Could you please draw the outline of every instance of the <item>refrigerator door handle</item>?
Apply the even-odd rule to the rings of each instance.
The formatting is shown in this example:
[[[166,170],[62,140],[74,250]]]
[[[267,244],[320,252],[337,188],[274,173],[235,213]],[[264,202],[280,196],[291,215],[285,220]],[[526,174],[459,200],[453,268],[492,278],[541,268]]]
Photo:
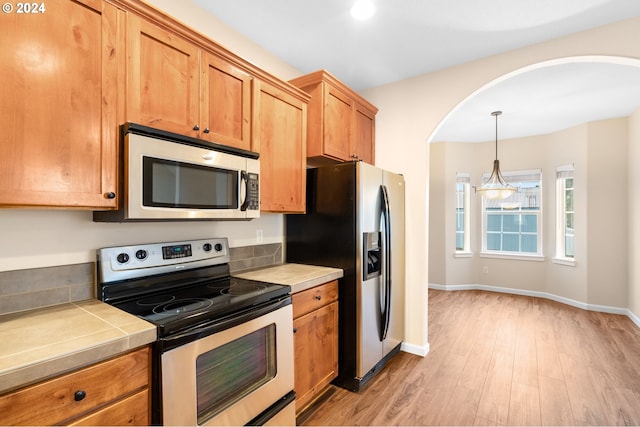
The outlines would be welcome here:
[[[383,252],[384,273],[383,282],[384,289],[381,296],[384,296],[384,301],[381,301],[382,314],[382,330],[380,336],[382,342],[386,338],[390,321],[391,295],[391,253],[390,249],[391,245],[391,232],[390,209],[388,192],[386,186],[382,184],[381,188],[382,192],[382,203],[381,216],[383,220],[384,230],[384,238],[382,246]]]

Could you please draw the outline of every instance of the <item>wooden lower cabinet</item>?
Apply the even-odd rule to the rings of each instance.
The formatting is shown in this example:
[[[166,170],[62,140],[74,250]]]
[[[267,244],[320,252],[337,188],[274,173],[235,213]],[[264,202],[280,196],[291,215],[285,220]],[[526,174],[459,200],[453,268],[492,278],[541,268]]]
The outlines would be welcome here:
[[[296,413],[298,414],[323,393],[325,389],[338,374],[338,281],[334,281],[297,293],[293,295],[294,337],[294,364],[296,400]]]
[[[0,397],[0,425],[150,425],[150,347],[144,347],[137,350],[91,366],[5,394]]]

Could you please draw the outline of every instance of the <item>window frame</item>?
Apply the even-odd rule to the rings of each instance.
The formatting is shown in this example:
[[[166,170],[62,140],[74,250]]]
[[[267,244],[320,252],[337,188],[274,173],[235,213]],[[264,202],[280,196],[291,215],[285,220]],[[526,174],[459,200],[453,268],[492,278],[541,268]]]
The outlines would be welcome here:
[[[456,182],[455,189],[456,193],[455,222],[455,248],[454,257],[468,257],[472,256],[471,246],[470,219],[471,214],[470,205],[470,192],[471,188],[470,181],[470,173],[458,172],[456,175]],[[462,222],[463,248],[461,249],[458,248],[458,236],[461,232],[458,230],[459,222],[459,216],[460,202],[462,202],[462,210],[463,218]],[[459,187],[462,186],[462,194],[460,194]]]
[[[571,266],[576,266],[575,253],[575,169],[573,164],[556,167],[556,222],[555,245],[555,253],[553,259],[553,263]],[[570,235],[573,241],[573,256],[567,256],[566,249],[566,241],[568,234],[566,221],[568,212],[573,215],[573,231]],[[573,209],[570,211],[567,210],[566,198],[568,189],[567,184],[568,179],[572,181],[572,187],[569,188],[572,193],[572,201]]]
[[[487,200],[483,196],[481,205],[482,213],[481,235],[482,245],[480,257],[492,258],[515,259],[534,261],[545,261],[544,253],[543,212],[543,177],[541,168],[532,170],[524,170],[508,171],[501,173],[508,183],[518,187],[518,192],[514,195],[504,200],[505,205],[498,211],[494,211],[502,216],[501,220],[503,220],[505,215],[535,215],[536,221],[536,252],[509,251],[503,250],[492,250],[488,249],[488,239],[489,235],[488,224],[491,211],[487,211]],[[513,207],[509,207],[509,200],[515,197],[520,198],[522,193],[519,182],[539,182],[538,194],[539,200],[537,210],[528,210],[516,202]],[[518,244],[521,245],[521,237],[531,232],[523,231],[521,227],[522,223],[518,223],[520,228],[511,234],[518,234]],[[483,182],[489,177],[489,173],[483,173]],[[504,226],[501,222],[501,228],[500,235],[504,236]]]

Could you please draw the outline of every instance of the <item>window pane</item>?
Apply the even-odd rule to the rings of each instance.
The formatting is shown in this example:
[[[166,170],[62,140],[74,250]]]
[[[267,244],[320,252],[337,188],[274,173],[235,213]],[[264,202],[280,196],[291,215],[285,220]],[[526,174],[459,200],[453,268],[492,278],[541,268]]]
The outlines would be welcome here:
[[[565,191],[565,210],[569,211],[573,211],[574,209],[574,191],[571,189]]]
[[[537,232],[537,216],[528,214],[529,215],[521,215],[521,230],[519,231],[533,233]]]
[[[574,256],[574,237],[572,234],[571,236],[567,235],[566,237],[565,235],[565,257],[573,258]]]
[[[537,236],[535,235],[522,235],[521,238],[522,247],[521,250],[522,252],[533,253],[537,253]]]
[[[498,214],[488,214],[487,222],[488,222],[487,226],[487,230],[490,231],[501,231],[501,229],[502,215]]]
[[[517,252],[519,251],[519,238],[518,234],[503,234],[503,240],[502,238],[503,245],[502,250],[504,251]]]
[[[574,213],[569,213],[565,214],[565,220],[566,228],[565,232],[573,234],[574,224]]]
[[[458,251],[464,250],[464,233],[462,232],[457,232],[456,235],[456,250],[460,250]]]
[[[503,232],[518,232],[519,230],[519,215],[504,215],[503,218]]]
[[[457,212],[456,217],[456,231],[464,231],[464,213],[463,211],[461,212]]]
[[[501,250],[500,242],[501,238],[501,236],[502,235],[498,234],[491,233],[487,235],[487,250],[492,250],[497,251]]]

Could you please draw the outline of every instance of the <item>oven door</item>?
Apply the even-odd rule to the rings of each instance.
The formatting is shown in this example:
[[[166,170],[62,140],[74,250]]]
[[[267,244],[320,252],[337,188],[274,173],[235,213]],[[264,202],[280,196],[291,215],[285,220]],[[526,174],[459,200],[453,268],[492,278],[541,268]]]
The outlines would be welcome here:
[[[125,135],[125,175],[126,197],[125,202],[126,220],[217,219],[243,219],[259,217],[259,160],[232,154],[132,133]]]
[[[163,425],[245,425],[260,415],[292,391],[294,386],[293,333],[292,308],[291,304],[227,329],[182,345],[161,355],[162,407]],[[295,413],[290,405],[277,416],[285,416],[286,420],[277,419],[279,423],[295,425]]]

